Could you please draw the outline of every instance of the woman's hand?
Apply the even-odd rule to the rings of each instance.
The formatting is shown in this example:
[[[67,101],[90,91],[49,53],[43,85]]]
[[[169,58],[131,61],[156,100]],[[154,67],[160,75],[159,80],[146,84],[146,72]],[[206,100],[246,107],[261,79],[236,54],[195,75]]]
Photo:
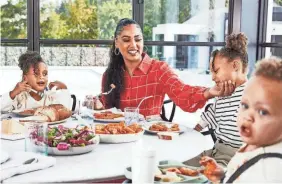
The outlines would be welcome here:
[[[194,127],[194,131],[195,130],[199,132],[202,131],[203,127],[200,126],[202,125],[198,124]]]
[[[199,163],[206,168],[200,171],[200,172],[204,174],[210,181],[215,182],[219,182],[224,176],[224,171],[222,167],[216,163],[216,161],[212,158],[205,156],[203,157],[202,157]]]
[[[65,89],[67,89],[67,86],[63,83],[59,81],[53,81],[55,82],[50,82],[48,87],[49,87],[50,90],[54,87],[56,86],[56,90]]]
[[[224,81],[226,82],[222,82],[218,85],[213,86],[215,87],[209,88],[209,89],[205,91],[204,96],[208,99],[209,99],[219,96],[221,97],[226,96],[230,96],[234,91],[236,86],[234,82],[228,81]]]
[[[15,87],[10,93],[11,100],[12,99],[13,99],[19,94],[24,91],[30,92],[29,91],[31,90],[31,86],[27,84],[27,81],[23,81],[18,83],[17,83]]]

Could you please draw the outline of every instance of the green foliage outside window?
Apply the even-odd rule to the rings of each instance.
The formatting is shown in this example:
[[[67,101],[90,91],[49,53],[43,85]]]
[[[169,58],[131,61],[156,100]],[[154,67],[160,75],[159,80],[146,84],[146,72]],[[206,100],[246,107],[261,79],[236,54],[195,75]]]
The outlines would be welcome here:
[[[26,0],[19,0],[14,5],[12,0],[8,0],[7,3],[1,6],[1,12],[0,10],[1,18],[1,38],[9,38],[13,39],[17,38],[19,39],[23,39],[27,37],[27,17],[26,4]]]
[[[62,0],[58,5],[58,1],[40,0],[41,5],[40,12],[40,37],[44,39],[112,39],[117,21],[122,18],[128,17],[128,18],[132,17],[132,0]],[[178,4],[178,13],[173,16],[177,17],[177,21],[170,20],[171,14],[176,13],[168,10],[170,10],[169,1],[174,2],[170,0],[154,0],[153,1],[146,0],[144,10],[144,26],[143,28],[145,40],[153,40],[152,35],[152,28],[157,26],[157,25],[171,22],[176,23],[183,23],[191,17],[191,0],[175,0]],[[7,0],[7,3],[1,6],[1,38],[8,38],[12,39],[19,38],[27,38],[27,20],[26,16],[27,10],[27,0]],[[214,6],[214,0],[209,0],[211,10]],[[282,0],[276,0],[274,1],[281,4]],[[228,6],[228,0],[226,0],[226,6]]]

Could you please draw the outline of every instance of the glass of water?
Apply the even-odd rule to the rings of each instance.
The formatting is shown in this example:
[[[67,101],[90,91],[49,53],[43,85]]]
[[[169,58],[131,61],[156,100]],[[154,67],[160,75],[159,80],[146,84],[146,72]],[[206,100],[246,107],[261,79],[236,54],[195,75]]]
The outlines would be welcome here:
[[[44,155],[48,155],[48,123],[46,122],[38,122],[34,121],[32,122],[25,122],[25,151],[28,152],[32,152],[39,153]]]
[[[139,108],[135,107],[126,107],[124,110],[125,121],[126,125],[130,125],[134,123],[138,123],[139,121]]]

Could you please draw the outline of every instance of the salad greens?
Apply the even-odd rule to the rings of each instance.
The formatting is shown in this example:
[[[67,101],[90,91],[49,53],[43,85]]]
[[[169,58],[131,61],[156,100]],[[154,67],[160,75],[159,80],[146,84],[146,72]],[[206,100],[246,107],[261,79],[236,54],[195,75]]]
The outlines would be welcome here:
[[[75,128],[70,128],[62,126],[64,125],[60,125],[58,126],[50,127],[49,125],[48,130],[48,143],[47,143],[49,147],[57,147],[59,151],[60,150],[68,150],[70,146],[71,147],[83,147],[89,145],[94,144],[97,142],[93,139],[95,136],[94,132],[89,128],[90,127],[77,125]],[[37,141],[40,142],[43,140],[38,136],[33,136],[34,138],[36,137]]]

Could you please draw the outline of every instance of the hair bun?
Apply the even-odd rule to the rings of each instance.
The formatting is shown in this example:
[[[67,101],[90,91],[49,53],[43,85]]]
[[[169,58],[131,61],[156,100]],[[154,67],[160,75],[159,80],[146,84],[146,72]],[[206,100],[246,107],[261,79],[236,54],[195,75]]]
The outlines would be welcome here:
[[[23,72],[24,73],[26,73],[28,71],[29,67],[35,65],[40,62],[43,62],[43,60],[39,53],[35,51],[28,51],[26,52],[19,57],[18,61],[19,61],[18,65]]]
[[[247,48],[248,40],[244,33],[240,33],[236,34],[233,33],[231,34],[230,35],[226,37],[226,45],[225,47],[229,49],[234,50],[240,53],[245,54],[247,53]]]

